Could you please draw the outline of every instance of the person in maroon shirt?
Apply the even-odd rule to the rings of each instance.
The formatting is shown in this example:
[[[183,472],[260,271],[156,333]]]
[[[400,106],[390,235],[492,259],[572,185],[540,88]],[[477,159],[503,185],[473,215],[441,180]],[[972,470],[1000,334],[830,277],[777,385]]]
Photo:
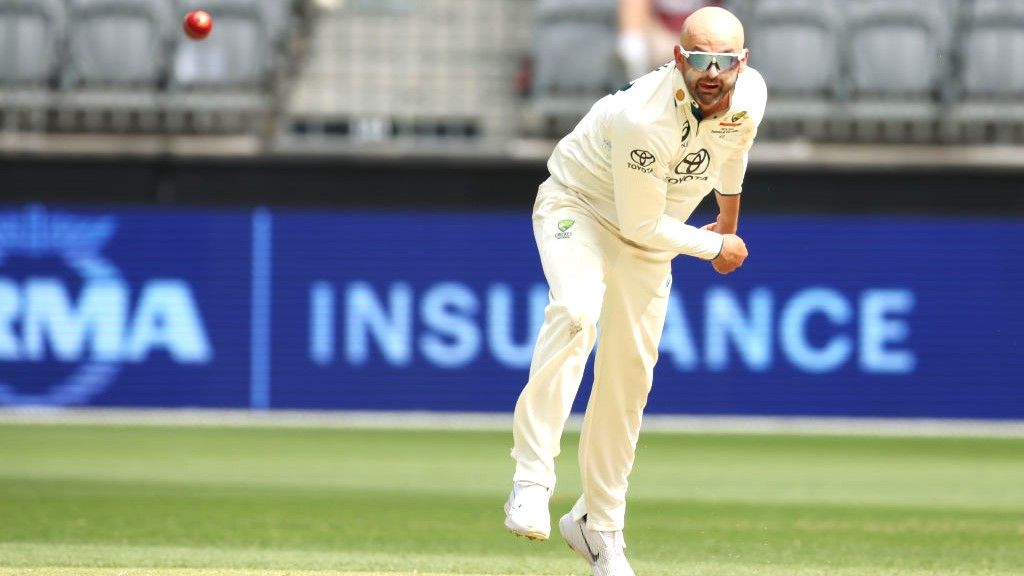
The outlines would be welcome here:
[[[673,47],[678,41],[678,33],[687,17],[695,11],[703,7],[720,5],[721,2],[713,0],[619,0],[619,28],[618,51],[628,79],[632,80],[665,63],[667,55],[672,53]]]

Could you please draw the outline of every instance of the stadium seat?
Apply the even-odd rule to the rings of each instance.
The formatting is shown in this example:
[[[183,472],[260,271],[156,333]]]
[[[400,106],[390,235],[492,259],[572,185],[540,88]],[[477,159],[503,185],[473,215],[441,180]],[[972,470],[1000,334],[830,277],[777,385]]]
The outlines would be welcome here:
[[[771,95],[761,133],[773,137],[805,137],[817,140],[825,138],[842,92],[842,69],[839,49],[844,31],[839,0],[761,0],[750,7],[746,28],[751,57],[750,64],[763,75]]]
[[[0,0],[0,129],[15,129],[22,127],[37,130],[44,128],[46,113],[51,104],[52,96],[51,88],[56,80],[63,52],[66,17],[65,5],[59,0]]]
[[[214,22],[213,32],[205,40],[197,42],[181,37],[175,44],[167,97],[167,117],[170,130],[204,132],[250,132],[260,130],[268,112],[270,81],[279,53],[273,40],[270,25],[269,4],[264,0],[206,0],[202,7],[211,14]],[[178,12],[183,14],[195,5],[193,1],[177,0]]]
[[[204,87],[215,88],[259,87],[266,81],[268,72],[272,69],[275,55],[265,9],[266,3],[259,0],[204,0],[204,9],[210,13],[214,21],[214,32],[205,40],[198,42],[182,38],[175,44],[170,84],[172,88]],[[177,5],[180,13],[185,13],[194,4],[194,0],[178,0]]]
[[[62,36],[65,30],[66,16],[63,3],[59,0],[0,0],[0,73],[0,81],[7,85],[19,84],[37,86],[47,84],[53,80],[62,52]]]
[[[550,135],[563,132],[581,118],[595,100],[621,86],[626,80],[616,53],[617,21],[617,5],[615,0],[540,0],[537,5],[535,18],[534,71],[532,81],[530,112],[540,117]]]
[[[951,74],[950,62],[951,42],[959,4],[952,0],[861,0],[845,3],[847,26],[844,51],[848,72],[850,101],[847,113],[855,122],[852,136],[856,139],[906,141],[929,141],[937,135],[939,107],[943,87]]]
[[[280,44],[284,39],[291,23],[291,17],[293,6],[292,0],[261,0],[264,19],[268,31],[271,38],[275,44]]]
[[[168,3],[163,0],[70,0],[69,52],[63,80],[64,88],[60,104],[60,126],[65,129],[104,130],[151,130],[155,128],[160,105],[158,91],[166,79],[167,58],[169,43],[176,21]]]
[[[71,0],[72,22],[70,29],[69,76],[66,80],[71,84],[90,86],[154,86],[163,80],[167,60],[166,55],[172,27],[173,16],[164,0]]]
[[[960,42],[957,46],[956,60],[959,64],[957,78],[957,98],[949,119],[949,137],[955,140],[1024,143],[1024,65],[1009,55],[1016,54],[1024,43],[1024,0],[974,0],[965,11]]]

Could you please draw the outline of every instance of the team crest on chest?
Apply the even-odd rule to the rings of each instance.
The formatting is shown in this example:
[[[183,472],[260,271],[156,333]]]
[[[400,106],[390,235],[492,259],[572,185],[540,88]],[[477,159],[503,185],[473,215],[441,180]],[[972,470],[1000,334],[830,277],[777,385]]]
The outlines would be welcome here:
[[[740,111],[733,114],[729,118],[721,120],[718,124],[717,129],[712,130],[712,133],[718,135],[735,133],[739,131],[737,127],[742,126],[745,119],[749,118],[749,117],[746,111]]]

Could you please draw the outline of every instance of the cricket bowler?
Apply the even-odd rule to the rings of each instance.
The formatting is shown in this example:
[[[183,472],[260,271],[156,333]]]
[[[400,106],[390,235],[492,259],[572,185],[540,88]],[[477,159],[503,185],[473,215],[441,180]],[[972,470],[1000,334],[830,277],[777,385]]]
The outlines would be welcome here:
[[[514,409],[512,456],[516,463],[512,490],[505,507],[505,526],[515,534],[542,541],[550,535],[549,499],[556,484],[554,459],[559,453],[561,435],[600,327],[593,386],[584,418],[578,452],[583,494],[558,524],[564,540],[590,564],[594,576],[635,576],[624,554],[626,494],[644,409],[651,386],[672,283],[670,262],[679,254],[709,261],[718,273],[727,274],[742,266],[748,250],[737,232],[741,189],[750,149],[766,106],[767,90],[762,76],[748,65],[742,24],[723,8],[707,7],[694,12],[683,24],[672,61],[596,102],[574,130],[558,143],[547,164],[551,176],[540,185],[533,212],[534,235],[551,296],[537,340],[528,379]],[[684,223],[707,194],[714,195],[720,211],[716,221],[701,228]]]

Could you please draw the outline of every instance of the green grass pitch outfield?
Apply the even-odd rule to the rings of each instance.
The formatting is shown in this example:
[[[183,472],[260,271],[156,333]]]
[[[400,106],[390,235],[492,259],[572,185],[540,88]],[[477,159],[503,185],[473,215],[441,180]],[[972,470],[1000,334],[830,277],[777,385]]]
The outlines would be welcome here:
[[[464,574],[527,575],[585,575],[587,566],[556,537],[541,544],[518,539],[503,531],[501,510],[511,477],[510,433],[491,432],[0,424],[0,575],[124,576],[437,575]],[[642,438],[632,484],[626,536],[632,563],[639,576],[758,576],[1024,575],[1024,439],[915,438],[651,433]],[[576,435],[567,434],[560,462],[561,479],[552,506],[555,518],[570,506],[579,488],[574,450]]]

